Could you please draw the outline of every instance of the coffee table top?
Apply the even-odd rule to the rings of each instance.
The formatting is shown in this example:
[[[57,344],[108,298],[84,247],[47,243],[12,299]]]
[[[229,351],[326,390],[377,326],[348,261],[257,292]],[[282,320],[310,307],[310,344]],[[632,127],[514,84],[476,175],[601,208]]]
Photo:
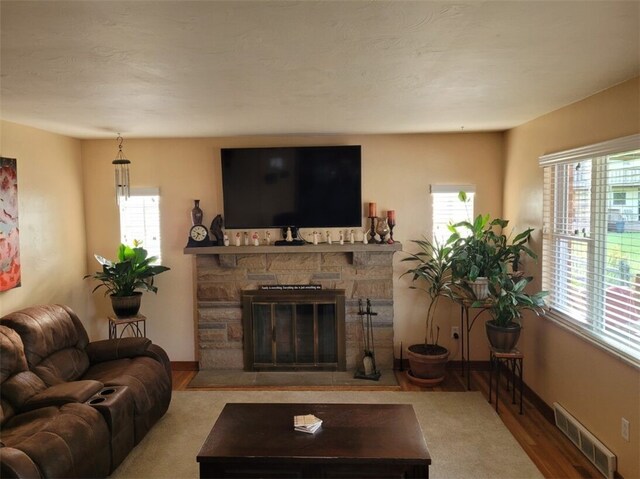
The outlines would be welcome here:
[[[228,403],[224,408],[197,456],[198,462],[240,458],[290,458],[299,461],[308,458],[312,460],[319,458],[369,462],[382,461],[431,463],[424,437],[412,406],[404,404],[343,404],[273,403]],[[312,414],[323,420],[321,428],[313,434],[295,431],[293,427],[293,416]]]

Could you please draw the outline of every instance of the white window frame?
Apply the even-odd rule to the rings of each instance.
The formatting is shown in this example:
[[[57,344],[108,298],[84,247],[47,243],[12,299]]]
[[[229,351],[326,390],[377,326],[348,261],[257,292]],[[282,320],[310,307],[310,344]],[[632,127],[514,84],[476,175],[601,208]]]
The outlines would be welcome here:
[[[119,206],[120,234],[121,242],[130,246],[132,245],[134,240],[142,241],[142,247],[147,250],[149,257],[154,256],[158,258],[153,264],[161,264],[162,259],[161,252],[160,204],[160,192],[159,188],[131,188],[129,199],[121,198]],[[128,224],[126,211],[132,208],[136,208],[143,218],[143,224]]]
[[[448,223],[454,224],[463,221],[473,221],[474,215],[474,201],[476,189],[474,185],[449,185],[431,184],[430,191],[432,203],[432,233],[431,237],[433,242],[441,242],[451,234],[447,228]],[[459,201],[458,196],[460,191],[464,191],[470,201],[465,205]]]
[[[545,214],[543,229],[543,252],[541,261],[543,269],[543,289],[549,289],[545,283],[553,281],[549,278],[562,276],[562,272],[552,264],[562,248],[560,242],[571,243],[575,246],[582,245],[586,253],[585,267],[587,272],[587,304],[574,314],[565,306],[564,311],[554,310],[553,294],[563,294],[559,291],[552,291],[550,312],[547,316],[550,320],[613,355],[628,364],[640,369],[640,341],[631,348],[602,331],[606,321],[605,317],[606,275],[604,271],[606,264],[605,250],[607,229],[607,196],[606,188],[610,185],[607,176],[607,157],[640,149],[640,134],[582,147],[544,155],[539,158],[539,163],[542,168],[546,168],[543,196],[545,200]],[[551,229],[550,215],[566,218],[563,213],[562,195],[558,195],[558,202],[552,205],[548,204],[552,190],[559,191],[564,189],[561,176],[555,176],[555,182],[550,181],[550,167],[578,162],[589,160],[591,167],[590,214],[589,225],[586,231],[579,229],[577,234],[558,234]],[[578,257],[570,256],[571,261],[579,261]],[[565,289],[565,294],[571,293]]]

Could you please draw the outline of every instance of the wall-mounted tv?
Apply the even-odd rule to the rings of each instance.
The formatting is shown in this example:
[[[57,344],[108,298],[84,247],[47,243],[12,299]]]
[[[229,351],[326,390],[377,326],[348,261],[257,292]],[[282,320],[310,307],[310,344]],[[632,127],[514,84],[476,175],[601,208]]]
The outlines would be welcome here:
[[[221,148],[224,214],[225,227],[233,229],[250,228],[270,228],[303,227],[307,228],[338,227],[360,227],[362,223],[361,178],[361,146],[289,147],[269,148]]]

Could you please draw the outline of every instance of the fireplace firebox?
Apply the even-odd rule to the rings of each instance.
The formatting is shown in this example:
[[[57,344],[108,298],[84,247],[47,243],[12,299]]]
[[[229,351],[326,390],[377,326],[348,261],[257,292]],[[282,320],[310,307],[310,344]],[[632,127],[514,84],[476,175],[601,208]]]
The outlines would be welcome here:
[[[242,292],[242,310],[244,334],[244,369],[248,371],[267,370],[346,370],[345,339],[345,290],[285,291],[252,290]]]

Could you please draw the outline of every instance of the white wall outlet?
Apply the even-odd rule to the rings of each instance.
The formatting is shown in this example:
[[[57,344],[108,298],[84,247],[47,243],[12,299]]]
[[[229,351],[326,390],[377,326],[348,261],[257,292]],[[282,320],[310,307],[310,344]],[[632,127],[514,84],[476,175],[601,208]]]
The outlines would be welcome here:
[[[628,420],[622,416],[621,421],[621,434],[624,440],[628,442],[630,440],[629,438],[629,434],[630,424]]]
[[[452,326],[451,329],[451,338],[458,339],[460,338],[459,329],[460,328],[456,326]]]

